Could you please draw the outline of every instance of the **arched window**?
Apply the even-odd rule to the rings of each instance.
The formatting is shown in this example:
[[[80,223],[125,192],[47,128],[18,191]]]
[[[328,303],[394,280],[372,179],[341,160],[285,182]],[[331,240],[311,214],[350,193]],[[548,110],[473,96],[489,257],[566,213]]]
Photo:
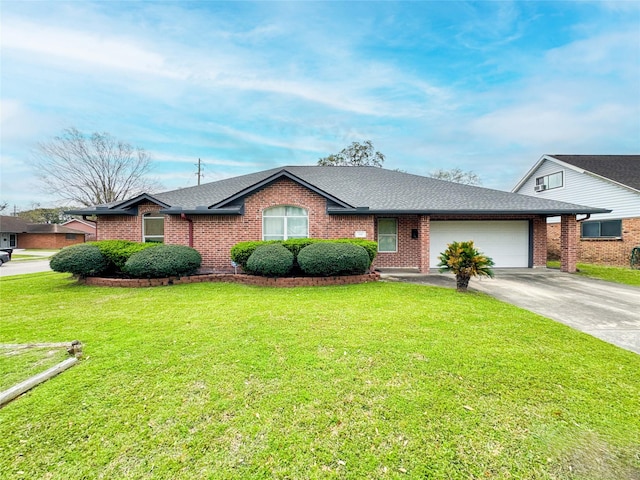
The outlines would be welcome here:
[[[278,206],[267,209],[263,211],[263,240],[285,240],[293,238],[308,238],[308,215],[306,210],[302,208],[291,206]]]
[[[143,242],[149,242],[164,243],[164,215],[157,213],[148,213],[143,215]]]

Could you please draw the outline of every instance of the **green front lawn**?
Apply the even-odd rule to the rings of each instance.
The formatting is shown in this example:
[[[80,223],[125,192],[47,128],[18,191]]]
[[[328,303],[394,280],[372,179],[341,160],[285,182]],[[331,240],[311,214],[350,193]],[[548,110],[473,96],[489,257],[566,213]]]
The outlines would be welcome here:
[[[618,267],[579,263],[577,266],[578,270],[576,274],[588,277],[634,286],[640,286],[640,269],[632,269],[628,267]],[[554,261],[547,264],[549,268],[560,268],[560,261]]]
[[[46,273],[0,279],[0,343],[55,342],[79,339],[84,343],[85,360],[0,410],[0,470],[4,478],[279,479],[333,478],[508,479],[619,479],[640,477],[640,357],[554,322],[479,294],[458,294],[453,290],[400,283],[380,283],[324,288],[270,289],[227,284],[196,284],[144,289],[102,288],[77,285],[64,274]]]
[[[32,376],[36,375],[61,362],[70,357],[65,348],[46,348],[0,349],[0,387],[0,391],[6,390]]]

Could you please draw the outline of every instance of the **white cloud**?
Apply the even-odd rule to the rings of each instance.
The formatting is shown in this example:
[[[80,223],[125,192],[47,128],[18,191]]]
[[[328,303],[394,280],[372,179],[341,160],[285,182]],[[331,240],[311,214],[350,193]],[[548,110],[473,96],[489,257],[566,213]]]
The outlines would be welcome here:
[[[10,18],[3,21],[2,43],[4,51],[18,50],[22,55],[26,52],[38,55],[43,62],[61,62],[67,65],[77,67],[76,62],[90,65],[90,69],[96,67],[150,74],[175,79],[185,79],[185,73],[168,66],[165,57],[140,45],[135,39],[114,35],[106,35],[98,33],[54,27],[17,18]]]

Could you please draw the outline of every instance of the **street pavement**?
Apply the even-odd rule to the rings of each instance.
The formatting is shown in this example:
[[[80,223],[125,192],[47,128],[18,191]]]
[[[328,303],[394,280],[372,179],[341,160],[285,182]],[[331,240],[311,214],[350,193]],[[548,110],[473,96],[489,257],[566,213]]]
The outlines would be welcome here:
[[[43,257],[43,260],[12,260],[4,264],[0,268],[0,277],[5,277],[29,273],[36,273],[50,271],[49,262],[49,257],[57,251],[31,250],[27,252],[18,249],[13,252],[13,254],[27,253],[31,255]]]

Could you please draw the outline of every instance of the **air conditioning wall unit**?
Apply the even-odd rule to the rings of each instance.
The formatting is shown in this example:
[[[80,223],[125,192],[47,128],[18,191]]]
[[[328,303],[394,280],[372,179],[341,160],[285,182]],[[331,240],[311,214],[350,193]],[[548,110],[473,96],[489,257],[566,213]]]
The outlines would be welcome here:
[[[543,191],[547,189],[546,185],[542,184],[538,185],[536,185],[534,189],[536,191],[534,192],[539,192]]]

